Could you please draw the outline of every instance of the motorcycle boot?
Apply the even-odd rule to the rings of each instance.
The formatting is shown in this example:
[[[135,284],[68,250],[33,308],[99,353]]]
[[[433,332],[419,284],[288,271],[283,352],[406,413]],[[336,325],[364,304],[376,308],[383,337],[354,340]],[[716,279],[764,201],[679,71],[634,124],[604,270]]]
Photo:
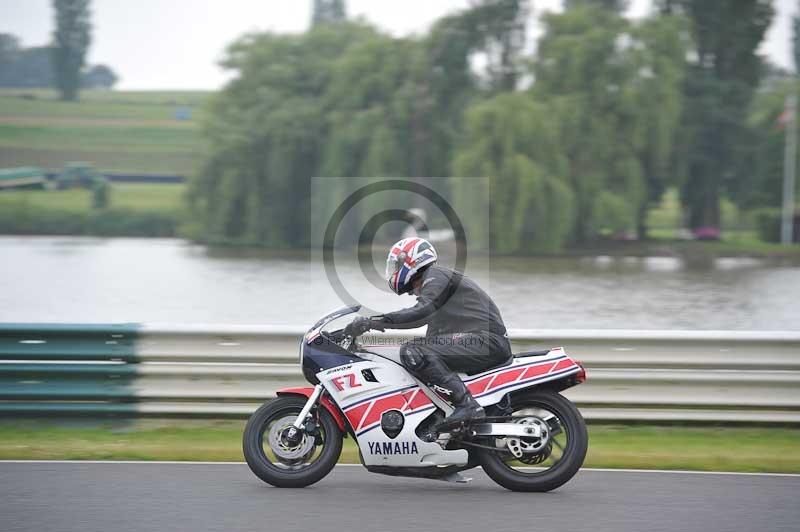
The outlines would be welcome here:
[[[461,378],[454,372],[438,357],[426,357],[426,364],[422,375],[434,391],[443,399],[453,405],[455,409],[436,429],[457,427],[472,420],[485,417],[484,410],[471,395]]]

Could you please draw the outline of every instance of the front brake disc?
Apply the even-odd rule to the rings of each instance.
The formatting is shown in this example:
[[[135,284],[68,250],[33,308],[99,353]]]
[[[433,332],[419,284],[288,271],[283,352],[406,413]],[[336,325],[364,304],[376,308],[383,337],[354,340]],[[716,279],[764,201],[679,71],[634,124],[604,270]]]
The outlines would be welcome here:
[[[315,443],[315,438],[308,436],[304,431],[302,440],[298,443],[294,445],[289,444],[283,437],[284,431],[293,425],[296,416],[286,416],[275,421],[270,429],[268,436],[268,442],[271,449],[278,459],[284,463],[293,464],[304,459],[313,452]]]

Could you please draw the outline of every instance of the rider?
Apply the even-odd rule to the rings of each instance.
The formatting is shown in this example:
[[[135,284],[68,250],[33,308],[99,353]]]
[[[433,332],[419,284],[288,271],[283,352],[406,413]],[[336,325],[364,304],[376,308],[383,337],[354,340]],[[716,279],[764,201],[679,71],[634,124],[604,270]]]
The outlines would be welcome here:
[[[344,331],[355,337],[370,330],[405,329],[428,325],[426,338],[416,338],[401,347],[400,356],[405,367],[416,377],[427,384],[441,397],[456,407],[444,424],[451,426],[472,419],[486,416],[483,409],[472,396],[456,371],[475,374],[508,361],[512,357],[505,327],[498,308],[486,293],[473,281],[459,272],[436,265],[437,254],[433,246],[425,239],[414,237],[401,240],[392,246],[387,259],[386,276],[390,287],[396,294],[412,293],[417,296],[417,303],[412,307],[370,318],[358,317]]]

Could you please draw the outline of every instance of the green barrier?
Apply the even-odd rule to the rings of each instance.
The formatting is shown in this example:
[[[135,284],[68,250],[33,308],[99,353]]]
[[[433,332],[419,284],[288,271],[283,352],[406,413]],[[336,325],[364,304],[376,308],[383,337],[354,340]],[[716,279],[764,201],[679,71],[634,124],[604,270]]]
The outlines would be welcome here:
[[[135,364],[121,363],[97,364],[79,364],[23,363],[1,363],[2,375],[24,376],[34,378],[48,376],[57,376],[61,378],[68,378],[75,376],[95,375],[100,374],[111,377],[137,374],[137,368]]]
[[[88,402],[48,402],[32,401],[28,402],[12,401],[0,401],[0,415],[11,416],[39,416],[44,414],[49,415],[99,415],[103,414],[133,416],[139,415],[140,411],[138,403],[110,403]]]
[[[0,323],[0,412],[12,415],[24,411],[35,411],[35,405],[39,404],[39,411],[46,412],[51,401],[69,401],[75,411],[98,411],[97,406],[109,405],[111,412],[115,403],[135,403],[134,384],[138,374],[137,342],[140,326],[136,324],[40,324]],[[14,408],[17,401],[35,402],[22,409]]]
[[[136,362],[136,342],[140,326],[136,324],[92,324],[94,325],[4,323],[0,325],[0,361],[9,360],[68,360],[73,361],[96,360],[120,360]]]

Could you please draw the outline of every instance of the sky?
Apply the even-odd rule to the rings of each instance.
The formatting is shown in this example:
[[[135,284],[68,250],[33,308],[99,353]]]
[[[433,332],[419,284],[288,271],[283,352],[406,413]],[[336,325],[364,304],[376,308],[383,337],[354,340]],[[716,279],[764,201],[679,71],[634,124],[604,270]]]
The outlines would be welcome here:
[[[223,57],[226,46],[245,33],[257,31],[302,32],[308,27],[312,0],[92,0],[93,35],[88,60],[90,64],[102,63],[111,66],[121,78],[116,88],[124,90],[167,89],[218,89],[226,82],[228,74],[216,64]],[[348,15],[362,17],[396,36],[424,33],[436,19],[448,13],[469,6],[468,0],[347,0]],[[0,33],[11,33],[20,38],[23,46],[45,45],[50,41],[53,25],[51,0],[0,0]],[[796,13],[798,0],[774,0],[776,15],[760,51],[783,68],[791,68],[791,18]],[[560,10],[561,0],[532,0],[534,14]],[[631,0],[628,15],[635,17],[647,15],[651,0]]]

